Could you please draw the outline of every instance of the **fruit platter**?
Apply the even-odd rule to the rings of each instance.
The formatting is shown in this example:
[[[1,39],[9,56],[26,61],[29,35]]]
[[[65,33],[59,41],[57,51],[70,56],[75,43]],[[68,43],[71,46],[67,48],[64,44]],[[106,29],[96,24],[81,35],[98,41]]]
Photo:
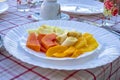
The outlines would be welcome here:
[[[68,59],[76,59],[81,57],[85,57],[86,56],[91,55],[96,52],[97,49],[100,44],[99,43],[94,37],[93,35],[87,32],[84,32],[84,33],[73,30],[71,30],[63,29],[58,26],[51,26],[49,25],[43,24],[37,28],[33,29],[27,29],[26,34],[26,35],[22,37],[20,41],[20,45],[22,46],[24,50],[32,54],[41,58],[56,59],[56,58],[60,60],[61,58],[61,60]]]

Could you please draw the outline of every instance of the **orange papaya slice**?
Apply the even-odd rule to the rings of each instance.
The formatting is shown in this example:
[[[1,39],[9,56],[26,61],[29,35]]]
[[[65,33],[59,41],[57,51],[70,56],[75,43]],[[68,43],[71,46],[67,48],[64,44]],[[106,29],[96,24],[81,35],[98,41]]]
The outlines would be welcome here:
[[[56,34],[52,33],[53,34],[48,34],[44,36],[41,40],[42,45],[47,49],[53,46],[56,46],[57,45],[56,38]]]
[[[41,43],[41,39],[47,34],[40,34],[42,33],[38,34],[37,38],[39,42],[40,43]]]
[[[40,45],[40,51],[46,53],[47,49],[41,44]]]
[[[40,46],[40,51],[44,52],[45,53],[47,51],[45,47],[41,44],[41,39],[47,34],[40,34],[42,33],[38,34],[37,38],[39,42]]]
[[[37,37],[35,33],[30,33],[28,36],[26,44],[26,48],[27,47],[37,52],[40,52],[40,45],[38,39],[37,41]]]

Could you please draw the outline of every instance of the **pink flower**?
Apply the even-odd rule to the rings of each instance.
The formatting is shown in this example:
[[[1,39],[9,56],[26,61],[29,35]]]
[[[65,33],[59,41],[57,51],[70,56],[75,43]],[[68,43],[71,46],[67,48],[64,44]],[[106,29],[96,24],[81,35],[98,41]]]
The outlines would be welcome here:
[[[114,16],[116,16],[118,13],[118,9],[119,8],[115,7],[111,10],[111,14]]]
[[[104,3],[104,5],[107,10],[112,10],[110,9],[114,6],[112,1],[108,0],[106,0]]]

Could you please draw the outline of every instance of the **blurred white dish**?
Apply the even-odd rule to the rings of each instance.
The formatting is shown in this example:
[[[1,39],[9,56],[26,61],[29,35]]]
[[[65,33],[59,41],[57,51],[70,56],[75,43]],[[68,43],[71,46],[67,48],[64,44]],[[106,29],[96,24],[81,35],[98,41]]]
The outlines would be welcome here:
[[[100,6],[95,5],[81,4],[83,3],[79,4],[62,4],[61,7],[61,11],[64,12],[72,14],[83,15],[90,15],[103,13],[103,4],[102,3],[98,5]]]
[[[6,11],[9,7],[7,3],[3,2],[1,2],[0,5],[0,14]]]
[[[4,46],[9,53],[10,54],[24,62],[37,66],[39,66],[45,68],[55,69],[62,70],[75,70],[84,69],[95,68],[99,66],[101,66],[107,64],[111,62],[120,56],[120,45],[119,47],[120,43],[119,39],[113,34],[105,30],[106,29],[96,27],[92,25],[80,22],[73,21],[59,20],[49,20],[47,21],[40,21],[35,23],[25,24],[27,25],[22,25],[18,27],[12,29],[8,32],[4,38]],[[27,52],[20,46],[19,41],[20,41],[22,36],[24,36],[24,32],[25,34],[28,29],[35,29],[43,24],[47,24],[53,26],[58,26],[64,28],[62,29],[66,29],[71,30],[71,28],[75,28],[73,29],[82,32],[88,32],[94,35],[95,38],[101,42],[103,43],[101,44],[106,44],[109,46],[101,51],[100,51],[98,56],[94,55],[93,56],[92,55],[93,59],[89,59],[89,55],[88,58],[81,59],[63,60],[57,60],[45,59],[37,57]]]

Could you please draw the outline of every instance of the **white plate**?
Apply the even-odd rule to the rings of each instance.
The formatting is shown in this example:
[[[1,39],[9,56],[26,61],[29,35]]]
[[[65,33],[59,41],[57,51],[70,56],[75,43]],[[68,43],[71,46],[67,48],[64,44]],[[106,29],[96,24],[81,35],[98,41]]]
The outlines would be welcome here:
[[[64,60],[62,61],[67,60],[71,60],[78,59],[81,61],[85,60],[83,61],[86,62],[91,59],[93,59],[93,55],[95,57],[99,55],[98,51],[102,48],[102,46],[99,41],[98,44],[99,42],[99,46],[94,50],[90,52],[87,52],[83,54],[76,58],[68,58],[70,57],[62,58],[57,58],[53,57],[55,58],[51,57],[46,57],[45,53],[41,52],[37,52],[30,49],[26,47],[26,43],[28,35],[28,34],[26,31],[24,36],[22,36],[22,38],[20,40],[20,46],[27,52],[33,55],[43,59],[50,60]],[[64,28],[64,26],[61,26],[61,28]],[[90,59],[86,59],[86,57],[88,58]],[[84,32],[83,30],[82,32]],[[72,30],[72,27],[71,28]],[[81,59],[82,60],[80,60],[80,59]]]
[[[111,33],[101,28],[95,27],[92,25],[87,24],[79,22],[72,21],[58,20],[49,20],[47,21],[42,21],[34,23],[23,25],[15,28],[9,31],[4,38],[4,45],[6,49],[10,54],[24,62],[37,66],[45,68],[48,68],[62,70],[75,70],[84,69],[93,68],[104,65],[111,62],[120,56],[119,47],[120,49],[120,42],[118,38]],[[65,29],[71,30],[72,28],[78,31],[83,32],[81,31],[92,33],[90,34],[94,34],[94,37],[98,40],[100,40],[102,44],[107,45],[108,45],[107,48],[105,46],[105,50],[100,52],[99,56],[97,56],[97,57],[92,59],[87,62],[83,61],[78,60],[80,59],[70,60],[64,60],[66,61],[58,60],[48,60],[41,58],[39,58],[30,54],[23,49],[19,44],[19,42],[21,38],[26,32],[27,29],[35,29],[41,25],[43,24],[46,24],[54,26],[59,26],[64,28]],[[88,59],[90,58],[85,58]]]
[[[7,3],[3,2],[1,2],[0,5],[0,14],[6,11],[9,7]]]
[[[61,13],[61,18],[58,20],[69,20],[70,18],[70,16],[69,15],[65,13]],[[32,18],[36,20],[43,20],[40,15],[40,13],[36,13],[30,16],[32,17]]]
[[[61,6],[61,10],[62,12],[66,12],[71,14],[84,15],[90,15],[103,13],[103,4],[101,3],[102,4],[97,5],[99,6],[95,5],[81,4],[62,4]]]

